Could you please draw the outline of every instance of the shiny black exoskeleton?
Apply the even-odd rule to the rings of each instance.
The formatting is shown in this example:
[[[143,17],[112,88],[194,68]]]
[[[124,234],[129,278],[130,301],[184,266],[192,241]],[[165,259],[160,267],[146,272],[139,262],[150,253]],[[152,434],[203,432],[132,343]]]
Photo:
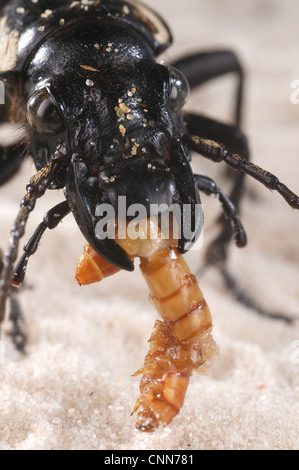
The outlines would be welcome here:
[[[139,203],[149,210],[151,204],[190,205],[194,231],[188,238],[184,234],[185,215],[182,210],[182,235],[179,241],[179,248],[182,253],[189,249],[201,229],[202,221],[196,217],[196,207],[200,203],[199,192],[218,195],[230,224],[223,222],[223,231],[210,248],[207,262],[219,264],[228,283],[230,278],[225,268],[226,248],[233,230],[238,247],[246,245],[246,236],[237,214],[245,172],[254,177],[271,189],[278,190],[292,207],[299,208],[299,198],[269,173],[250,163],[247,142],[239,128],[241,116],[243,73],[239,61],[233,52],[224,50],[195,54],[170,65],[157,63],[155,58],[172,43],[171,33],[161,17],[144,4],[134,0],[38,0],[13,0],[4,2],[1,10],[0,31],[0,79],[5,83],[6,105],[0,105],[1,123],[11,123],[12,133],[11,141],[0,137],[0,183],[6,182],[18,169],[26,152],[33,158],[38,173],[30,181],[13,228],[8,251],[4,261],[0,291],[0,322],[3,318],[18,247],[28,217],[37,199],[48,189],[64,189],[66,201],[50,210],[27,244],[13,277],[14,284],[21,284],[29,256],[34,253],[45,228],[54,228],[63,217],[72,212],[82,233],[91,246],[108,261],[123,269],[132,270],[133,264],[127,255],[112,238],[102,238],[96,230],[100,217],[97,207],[107,202],[117,210],[117,196],[126,196],[128,205]],[[232,71],[239,77],[236,101],[235,126],[226,125],[202,116],[184,113],[182,109],[187,99],[189,90],[210,79]],[[190,164],[190,149],[216,162],[224,161],[239,172],[230,199],[208,177],[193,174]]]

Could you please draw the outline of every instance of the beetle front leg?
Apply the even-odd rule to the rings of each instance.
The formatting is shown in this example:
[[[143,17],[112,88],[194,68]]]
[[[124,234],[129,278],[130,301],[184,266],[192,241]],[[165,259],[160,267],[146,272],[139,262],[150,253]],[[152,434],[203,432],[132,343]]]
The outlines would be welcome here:
[[[38,226],[28,241],[25,245],[23,249],[23,253],[18,262],[14,270],[12,278],[12,284],[17,287],[20,287],[24,280],[26,272],[27,265],[30,257],[35,253],[37,249],[41,239],[46,229],[55,229],[62,220],[65,217],[69,214],[71,210],[67,201],[63,201],[55,206],[51,209],[45,214],[42,222]]]
[[[19,212],[12,227],[11,232],[8,249],[4,257],[3,267],[0,279],[0,326],[4,318],[7,299],[9,298],[11,291],[11,277],[13,269],[13,266],[17,257],[19,242],[23,235],[25,230],[26,223],[30,214],[34,208],[37,199],[43,195],[54,179],[64,164],[64,156],[57,151],[51,162],[34,176],[30,180],[29,184],[27,186],[27,191],[25,196],[21,202]]]
[[[224,161],[238,171],[241,171],[253,177],[264,184],[269,189],[278,191],[293,209],[299,209],[299,197],[283,184],[279,180],[275,175],[249,162],[239,154],[231,154],[226,147],[218,142],[212,141],[195,136],[184,136],[183,140],[188,147],[213,161],[218,162]],[[295,319],[284,314],[270,312],[257,305],[255,301],[245,292],[229,272],[226,267],[224,260],[223,253],[221,253],[218,266],[227,286],[240,302],[264,316],[272,318],[281,319],[290,323]],[[209,186],[211,191],[213,186]],[[227,254],[225,249],[224,254]]]
[[[208,195],[216,195],[222,205],[225,215],[231,223],[234,234],[236,245],[239,247],[243,247],[247,244],[247,239],[245,231],[243,226],[239,218],[237,210],[235,206],[225,193],[221,190],[211,178],[201,175],[194,175],[196,184],[199,190],[203,192]],[[225,260],[225,254],[223,254],[222,259]]]
[[[36,251],[42,236],[46,229],[54,229],[59,223],[71,210],[66,200],[62,202],[58,204],[47,212],[44,217],[43,220],[25,245],[23,253],[14,270],[11,283],[15,287],[12,287],[10,295],[10,308],[9,319],[12,324],[12,327],[9,333],[13,339],[15,345],[18,350],[23,352],[25,348],[26,336],[24,332],[24,319],[18,298],[18,289],[24,281],[28,260]],[[0,274],[3,267],[2,254],[0,251],[0,259],[1,263],[0,268]]]
[[[230,200],[216,184],[212,179],[202,175],[195,175],[195,179],[198,189],[208,195],[214,195],[218,196],[223,208],[225,214],[231,222],[234,231],[235,239],[237,246],[242,247],[246,245],[246,234],[235,207]],[[222,250],[219,259],[218,267],[228,288],[239,302],[249,308],[253,309],[261,315],[270,318],[281,319],[287,322],[291,322],[295,319],[280,313],[274,313],[266,310],[256,303],[254,299],[250,297],[228,270],[226,266],[225,259],[226,258],[225,247],[220,245],[218,249]]]
[[[246,137],[239,127],[225,124],[204,116],[188,113],[184,117],[187,130],[192,134],[196,134],[200,137],[214,141],[222,142],[232,153],[242,154],[249,161],[249,153],[248,142]],[[224,265],[227,256],[228,248],[230,242],[233,234],[231,226],[222,215],[218,221],[222,226],[222,230],[215,240],[211,244],[208,249],[206,257],[207,264],[216,265]],[[244,183],[245,173],[238,173],[234,178],[234,182],[232,190],[228,197],[230,201],[234,206],[236,211],[240,212],[240,205],[244,189]]]

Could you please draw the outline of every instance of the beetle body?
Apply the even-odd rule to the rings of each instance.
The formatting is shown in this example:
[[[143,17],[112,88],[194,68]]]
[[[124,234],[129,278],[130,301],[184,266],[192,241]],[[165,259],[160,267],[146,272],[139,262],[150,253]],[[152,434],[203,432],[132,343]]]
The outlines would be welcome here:
[[[27,101],[27,118],[29,122],[28,142],[37,170],[44,168],[51,160],[56,151],[62,149],[65,163],[51,184],[52,189],[65,188],[66,197],[82,232],[92,246],[110,261],[132,270],[132,265],[118,247],[108,239],[102,242],[93,235],[98,221],[95,216],[96,207],[104,202],[116,206],[118,195],[126,195],[128,206],[136,201],[147,206],[151,203],[200,203],[187,153],[179,141],[181,120],[177,113],[187,97],[188,87],[179,73],[156,63],[155,56],[171,43],[171,34],[160,17],[139,3],[108,1],[78,2],[55,2],[40,2],[34,6],[31,2],[9,2],[2,13],[6,19],[7,37],[19,36],[18,50],[10,52],[16,58],[7,62],[7,67],[14,64],[13,70],[2,70],[10,88],[16,87],[18,91],[10,100],[17,114]],[[173,100],[171,93],[178,95]],[[184,190],[187,184],[189,193]]]

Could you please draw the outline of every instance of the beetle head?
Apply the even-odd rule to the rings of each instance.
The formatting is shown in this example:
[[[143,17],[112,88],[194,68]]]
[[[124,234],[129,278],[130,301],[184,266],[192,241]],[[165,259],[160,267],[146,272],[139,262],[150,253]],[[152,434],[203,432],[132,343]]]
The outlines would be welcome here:
[[[166,205],[177,204],[181,207],[186,204],[191,205],[191,218],[194,218],[199,199],[186,152],[180,141],[182,130],[180,111],[188,96],[188,85],[184,77],[175,69],[156,63],[150,49],[138,34],[131,31],[128,39],[125,26],[101,24],[101,31],[91,25],[88,33],[79,27],[45,43],[38,51],[28,68],[26,81],[27,111],[30,146],[37,169],[44,167],[57,149],[63,147],[66,155],[65,168],[53,183],[52,188],[65,187],[66,195],[78,224],[87,240],[99,254],[117,266],[132,270],[132,264],[115,242],[108,238],[103,240],[96,231],[99,221],[98,206],[109,203],[118,216],[118,196],[126,196],[127,206],[137,203],[144,206],[147,216],[152,215],[150,209],[153,204]],[[201,225],[199,221],[193,235],[188,237],[180,236],[179,251],[186,251],[195,238]],[[186,224],[185,216],[182,210],[181,223]]]

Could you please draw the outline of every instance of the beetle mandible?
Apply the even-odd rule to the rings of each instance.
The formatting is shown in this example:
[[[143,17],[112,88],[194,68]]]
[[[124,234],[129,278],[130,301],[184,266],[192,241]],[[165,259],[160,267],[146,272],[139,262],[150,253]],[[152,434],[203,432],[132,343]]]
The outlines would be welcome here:
[[[225,215],[222,231],[208,251],[207,263],[218,264],[227,280],[231,280],[225,266],[228,245],[233,235],[237,246],[246,246],[246,235],[238,215],[245,173],[252,176],[268,188],[279,192],[291,207],[299,209],[299,198],[273,175],[250,162],[247,141],[240,129],[243,87],[243,69],[233,51],[225,50],[194,54],[168,65],[157,62],[156,58],[172,44],[172,38],[169,28],[158,14],[141,2],[133,0],[40,0],[34,3],[29,0],[9,0],[2,5],[0,25],[0,78],[5,86],[6,106],[1,106],[1,124],[10,123],[13,130],[12,137],[1,141],[0,168],[0,185],[9,180],[20,167],[25,151],[32,157],[37,171],[29,182],[12,230],[8,249],[3,260],[0,290],[0,322],[4,319],[7,299],[16,300],[11,284],[19,285],[23,282],[28,259],[34,253],[45,230],[55,228],[66,215],[72,213],[91,250],[110,266],[130,271],[134,269],[132,258],[139,255],[139,247],[130,255],[128,247],[112,238],[100,236],[96,229],[102,217],[96,209],[103,204],[109,204],[117,211],[118,196],[126,196],[127,205],[141,204],[149,215],[152,204],[190,206],[193,231],[188,237],[183,229],[176,245],[176,259],[191,248],[202,227],[202,219],[195,216],[200,202],[199,192],[217,195]],[[234,72],[238,78],[234,125],[227,125],[203,116],[184,112],[183,107],[191,90],[212,78]],[[208,176],[193,174],[190,163],[191,150],[215,162],[224,162],[237,171],[233,189],[229,197]],[[24,234],[26,222],[38,198],[42,197],[47,189],[64,189],[65,200],[48,212],[24,248],[24,252],[15,268],[20,239]],[[171,320],[167,317],[166,330],[158,325],[155,330],[162,342],[173,335],[172,342],[179,341],[184,351],[190,353],[190,344],[186,350],[173,332]],[[15,340],[19,348],[23,348],[23,339],[19,326],[19,315],[14,315]],[[187,223],[183,209],[180,222],[182,230]],[[141,423],[139,427],[149,431],[156,426]],[[170,411],[163,424],[172,419]],[[192,286],[195,280],[187,274]],[[144,273],[148,265],[144,262]]]

